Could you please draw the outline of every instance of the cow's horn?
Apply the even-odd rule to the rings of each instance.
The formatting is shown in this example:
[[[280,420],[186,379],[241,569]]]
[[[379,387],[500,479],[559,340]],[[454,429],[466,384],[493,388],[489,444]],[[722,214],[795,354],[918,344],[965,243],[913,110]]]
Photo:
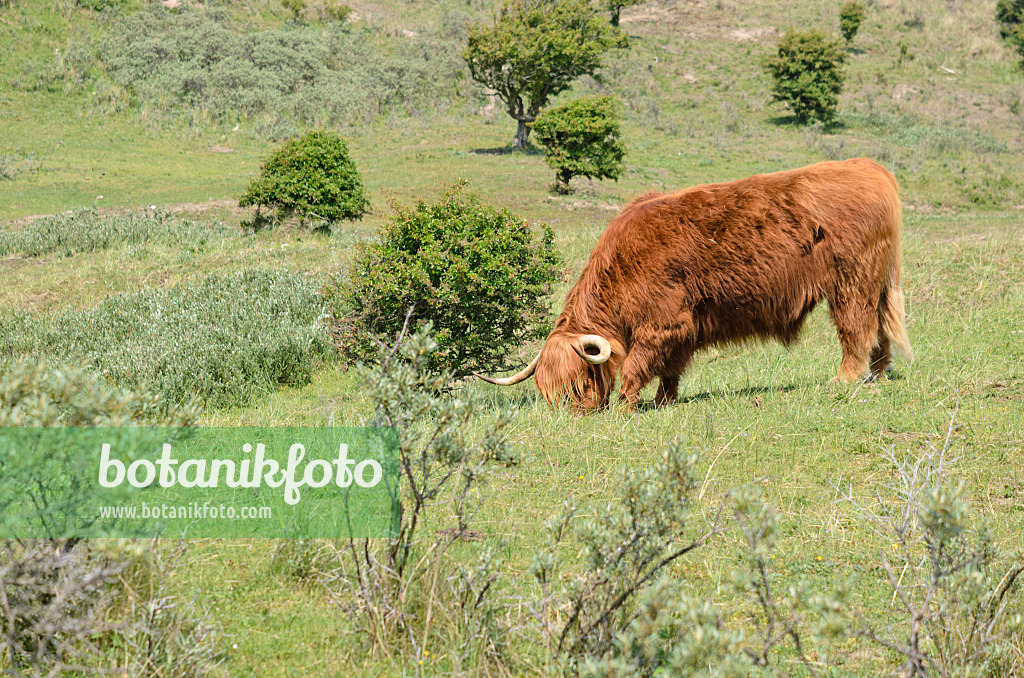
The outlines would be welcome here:
[[[513,385],[521,382],[531,377],[534,373],[540,357],[539,353],[531,363],[518,373],[506,378],[495,378],[489,377],[475,373],[473,375],[489,383],[502,386]]]
[[[598,335],[584,335],[571,345],[573,349],[584,361],[595,365],[604,363],[608,361],[611,355],[612,351],[609,341]],[[597,348],[600,352],[596,355],[591,355],[586,352],[586,348]]]

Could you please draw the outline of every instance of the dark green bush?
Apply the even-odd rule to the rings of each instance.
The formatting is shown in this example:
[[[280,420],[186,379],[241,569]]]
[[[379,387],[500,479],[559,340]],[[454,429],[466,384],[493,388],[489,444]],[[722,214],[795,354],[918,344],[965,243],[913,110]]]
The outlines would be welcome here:
[[[1024,0],[999,0],[996,9],[995,20],[999,24],[1001,37],[1010,41],[1024,60]]]
[[[393,339],[403,325],[409,307],[414,306],[413,327],[433,322],[434,338],[441,347],[431,355],[431,369],[451,371],[455,377],[506,367],[508,355],[526,341],[544,336],[549,313],[546,300],[559,273],[560,259],[554,247],[552,232],[546,226],[539,236],[516,214],[481,203],[476,195],[464,191],[463,183],[449,188],[437,204],[418,203],[415,207],[395,206],[395,217],[381,229],[379,241],[361,245],[347,277],[339,279],[328,295],[332,331],[344,355],[353,360],[368,360],[377,356],[377,339]]]
[[[784,102],[802,123],[815,119],[828,123],[834,119],[838,105],[838,98],[843,86],[845,75],[842,68],[845,61],[845,55],[837,42],[829,38],[819,31],[814,30],[806,32],[789,31],[780,42],[777,54],[765,60],[765,67],[774,79],[772,100]]]
[[[866,11],[864,6],[856,0],[851,0],[842,7],[840,14],[840,29],[844,38],[847,43],[851,42],[856,35],[862,22],[866,17]]]
[[[221,239],[237,233],[237,229],[220,222],[199,222],[180,218],[165,210],[156,209],[120,215],[102,215],[96,210],[82,210],[72,213],[36,219],[20,231],[7,231],[0,227],[0,255],[19,254],[34,256],[55,253],[64,256],[107,249],[124,244],[139,244],[186,245],[194,249],[201,249],[208,240]]]
[[[213,275],[202,281],[169,288],[155,288],[108,298],[91,310],[41,314],[22,313],[0,318],[0,350],[13,355],[34,354],[65,362],[91,365],[119,387],[152,391],[173,402],[186,402],[198,397],[209,407],[240,405],[272,391],[278,384],[297,385],[307,383],[318,360],[326,353],[322,322],[323,300],[315,283],[302,276],[286,273],[248,272],[231,276]]]
[[[547,164],[556,170],[559,182],[555,187],[561,192],[568,192],[571,178],[577,176],[618,179],[621,174],[625,150],[619,136],[619,104],[609,96],[593,96],[581,98],[542,113],[532,125],[537,139],[545,148]]]
[[[272,153],[262,166],[259,176],[251,182],[239,200],[239,206],[267,207],[275,211],[279,219],[296,213],[301,221],[310,220],[331,222],[343,219],[357,219],[368,211],[369,205],[361,180],[343,140],[332,132],[314,131],[289,141]]]

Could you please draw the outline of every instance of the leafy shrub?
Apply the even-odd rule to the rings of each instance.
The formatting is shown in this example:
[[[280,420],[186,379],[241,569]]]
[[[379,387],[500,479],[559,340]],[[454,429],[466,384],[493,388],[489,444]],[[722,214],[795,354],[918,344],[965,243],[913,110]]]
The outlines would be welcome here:
[[[351,5],[339,3],[333,0],[326,0],[322,9],[323,16],[340,23],[345,22],[353,11]]]
[[[343,353],[351,359],[363,360],[376,358],[379,338],[394,337],[403,326],[409,307],[414,306],[412,321],[416,327],[431,321],[439,349],[431,355],[431,369],[451,371],[456,377],[503,368],[510,353],[524,342],[544,335],[549,312],[545,302],[558,275],[560,260],[554,248],[552,231],[545,227],[539,238],[523,219],[508,211],[480,203],[478,196],[464,191],[465,182],[449,188],[437,204],[419,203],[413,208],[393,204],[396,216],[381,229],[379,241],[361,245],[347,277],[339,280],[329,295],[332,331]]]
[[[1001,37],[1010,41],[1024,60],[1024,0],[999,0],[996,7],[995,19],[999,25]]]
[[[846,57],[837,43],[819,31],[791,32],[786,34],[780,42],[777,55],[766,59],[765,67],[774,79],[772,100],[784,102],[802,123],[816,119],[828,123],[834,119],[845,76],[842,68]]]
[[[370,206],[361,180],[344,141],[334,133],[323,131],[314,131],[285,143],[271,154],[261,167],[259,176],[251,182],[239,200],[239,206],[267,207],[276,211],[278,220],[296,212],[301,220],[312,219],[330,222],[346,219],[354,220],[364,215]]]
[[[19,174],[26,172],[31,172],[37,169],[39,164],[35,159],[33,153],[26,156],[14,155],[0,155],[0,181],[8,180],[12,180]]]
[[[282,384],[307,384],[316,363],[326,352],[321,317],[324,303],[315,283],[302,276],[287,273],[247,272],[235,275],[212,275],[201,281],[164,289],[149,289],[108,298],[92,310],[39,314],[22,313],[0,318],[0,349],[13,354],[31,353],[93,366],[118,386],[151,391],[173,402],[187,402],[198,397],[208,406],[217,407],[244,404]]]
[[[842,7],[840,14],[840,29],[844,38],[847,43],[851,42],[856,35],[862,22],[866,17],[866,11],[864,6],[856,0],[851,0]]]
[[[202,248],[207,240],[226,238],[235,233],[236,229],[220,222],[200,222],[179,218],[165,210],[159,209],[119,215],[102,215],[95,209],[36,219],[20,231],[7,231],[0,227],[0,255],[18,254],[37,256],[54,253],[65,256],[111,248],[124,244],[152,244],[175,245],[186,243],[193,248]]]
[[[291,12],[295,21],[299,21],[306,10],[307,6],[306,0],[280,0],[283,8]]]
[[[609,96],[594,96],[581,98],[542,113],[532,125],[538,140],[544,147],[548,165],[556,170],[559,182],[556,186],[560,192],[570,192],[569,182],[573,176],[617,179],[621,174],[625,150],[619,136],[619,105]]]

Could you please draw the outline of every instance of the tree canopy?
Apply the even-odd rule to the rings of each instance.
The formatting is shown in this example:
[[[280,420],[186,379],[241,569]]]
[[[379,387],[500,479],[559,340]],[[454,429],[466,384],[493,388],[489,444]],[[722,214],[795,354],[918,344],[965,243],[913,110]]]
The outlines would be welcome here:
[[[462,54],[474,79],[494,91],[506,106],[508,114],[519,123],[512,146],[521,148],[527,143],[531,123],[551,98],[569,87],[573,80],[585,74],[594,74],[601,67],[604,54],[611,49],[627,45],[626,36],[608,22],[588,0],[506,0],[493,26],[478,24],[469,26],[468,43]]]

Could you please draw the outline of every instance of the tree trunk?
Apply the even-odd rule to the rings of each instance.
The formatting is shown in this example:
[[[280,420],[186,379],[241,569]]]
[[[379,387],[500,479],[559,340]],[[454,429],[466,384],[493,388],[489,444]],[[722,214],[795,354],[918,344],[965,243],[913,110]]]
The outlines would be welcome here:
[[[619,27],[621,7],[614,7],[611,11],[611,25],[615,27]]]
[[[526,147],[529,134],[531,129],[524,120],[518,120],[518,126],[516,134],[513,141],[513,148],[521,149]]]

